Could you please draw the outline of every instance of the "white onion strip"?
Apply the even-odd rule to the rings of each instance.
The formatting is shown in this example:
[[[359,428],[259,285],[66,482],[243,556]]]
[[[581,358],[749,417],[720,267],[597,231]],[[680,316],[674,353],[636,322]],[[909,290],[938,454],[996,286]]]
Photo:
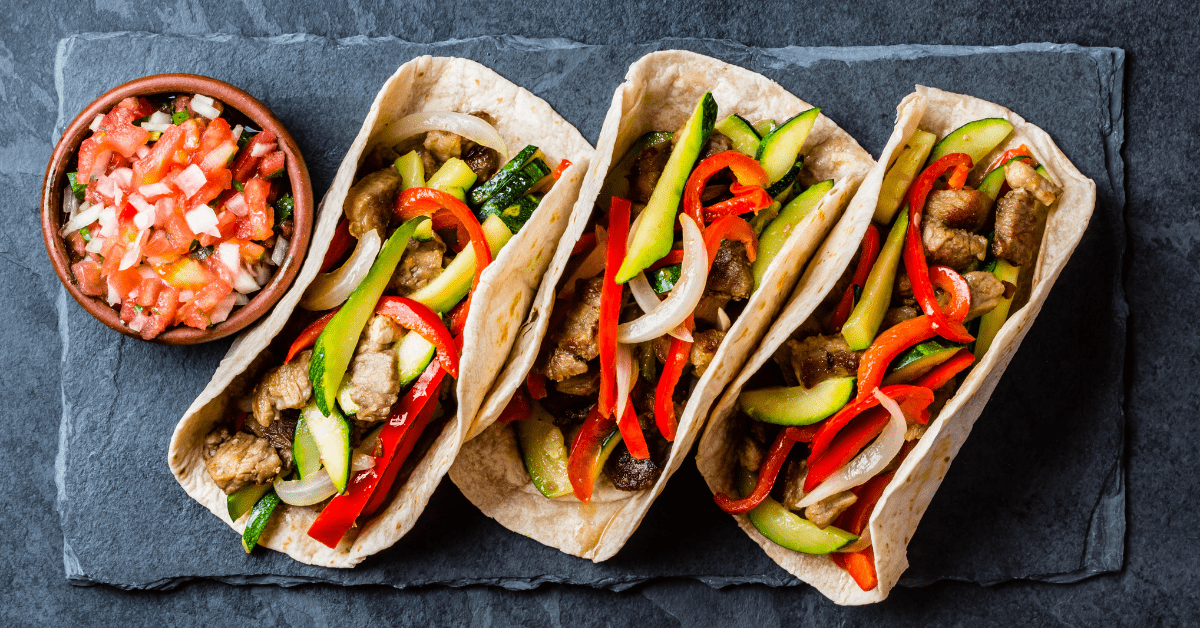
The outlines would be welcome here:
[[[661,303],[658,296],[650,285],[643,271],[633,278],[628,284],[635,299],[639,306],[648,315],[659,307]],[[685,325],[681,324],[667,333],[671,336],[687,342],[693,342],[694,338]]]
[[[67,223],[60,232],[60,236],[67,236],[70,232],[75,231],[88,226],[97,221],[104,208],[103,204],[94,204],[79,212],[72,218]]]
[[[500,155],[500,164],[506,163],[509,159],[506,144],[496,129],[483,119],[463,113],[451,112],[426,111],[412,114],[391,123],[382,129],[372,144],[372,148],[377,145],[393,146],[410,137],[433,130],[451,132],[466,138],[474,142],[496,150]]]
[[[342,267],[328,273],[318,275],[306,291],[299,305],[311,311],[329,310],[343,303],[368,273],[381,247],[381,239],[377,231],[373,230],[359,240],[352,255]]]
[[[707,282],[708,268],[708,258],[702,234],[692,218],[685,214],[680,214],[679,218],[683,226],[683,256],[681,277],[666,299],[650,313],[618,327],[618,341],[627,344],[643,342],[656,338],[668,333],[685,321],[694,311],[702,296]]]
[[[799,502],[798,507],[803,508],[836,494],[860,485],[879,474],[899,453],[903,445],[907,424],[899,405],[876,388],[873,393],[890,415],[890,419],[880,435],[868,446],[847,464],[827,478]]]
[[[321,468],[317,472],[302,480],[283,480],[282,475],[277,475],[273,482],[273,486],[281,501],[288,504],[298,506],[307,506],[317,504],[337,493],[337,489],[333,484],[325,468]],[[355,451],[352,457],[351,471],[356,472],[372,468],[375,462],[374,457]]]
[[[617,343],[616,350],[616,361],[615,368],[617,391],[616,405],[613,409],[618,419],[623,415],[633,383],[633,357],[629,345]]]

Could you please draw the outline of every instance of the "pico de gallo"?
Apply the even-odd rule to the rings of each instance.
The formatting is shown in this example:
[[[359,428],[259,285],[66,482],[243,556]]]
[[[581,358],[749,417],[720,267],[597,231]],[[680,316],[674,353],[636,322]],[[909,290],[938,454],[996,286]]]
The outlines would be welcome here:
[[[710,366],[733,322],[737,319],[792,230],[833,187],[834,181],[817,181],[800,151],[820,113],[818,108],[809,109],[779,124],[769,119],[753,124],[735,113],[717,121],[717,102],[706,93],[677,132],[652,131],[637,139],[609,173],[587,228],[577,243],[558,290],[548,332],[526,384],[515,393],[499,420],[513,427],[531,483],[547,498],[570,496],[589,503],[602,476],[618,491],[641,491],[653,485],[660,475],[677,432],[678,419],[696,383]]]
[[[993,118],[971,122],[942,137],[917,129],[886,174],[875,212],[856,256],[832,291],[773,356],[775,365],[762,368],[750,381],[754,388],[740,393],[734,483],[742,495],[716,494],[716,503],[729,513],[744,514],[770,541],[797,552],[829,555],[865,591],[878,585],[868,525],[872,512],[898,467],[954,393],[971,366],[986,353],[1023,292],[1027,296],[1047,213],[1062,192],[1024,144],[1005,152],[989,163],[982,161],[1010,135],[1013,126],[1005,119]]]
[[[267,370],[226,421],[207,435],[205,457],[210,479],[227,494],[230,519],[248,517],[241,541],[247,553],[254,547],[280,504],[320,511],[306,534],[326,546],[335,547],[354,529],[376,514],[405,482],[457,407],[452,382],[457,378],[465,324],[479,276],[531,216],[569,162],[555,162],[532,144],[512,156],[487,113],[421,112],[397,120],[378,133],[343,204],[344,215],[331,241],[319,275],[303,296],[297,320],[310,322],[295,336],[283,359]]]
[[[264,285],[286,257],[292,233],[294,200],[289,191],[285,154],[271,130],[255,130],[241,115],[206,95],[192,94],[154,98],[132,97],[122,100],[109,113],[97,115],[79,149],[76,171],[67,174],[69,184],[64,193],[64,225],[60,234],[67,240],[73,278],[84,295],[104,298],[130,329],[149,341],[177,324],[203,329],[222,322]]]

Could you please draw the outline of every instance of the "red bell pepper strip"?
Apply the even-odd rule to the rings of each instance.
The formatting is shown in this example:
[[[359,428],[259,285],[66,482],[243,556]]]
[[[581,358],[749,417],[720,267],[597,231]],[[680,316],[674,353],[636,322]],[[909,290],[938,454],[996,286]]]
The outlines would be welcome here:
[[[820,429],[820,424],[813,424],[809,425],[789,427],[784,430],[788,433],[788,437],[795,441],[807,443],[811,443]]]
[[[471,298],[470,294],[466,299],[453,308],[448,314],[450,322],[450,329],[452,334],[457,337],[462,335],[465,328],[466,320],[469,313]]]
[[[470,209],[461,201],[452,195],[440,190],[424,187],[415,187],[404,191],[398,196],[394,210],[396,215],[403,222],[420,215],[436,216],[439,212],[448,211],[467,231],[476,256],[476,270],[471,290],[473,294],[483,271],[492,260],[490,248],[478,220]]]
[[[309,325],[299,334],[290,347],[284,363],[290,362],[293,357],[300,352],[313,346],[317,339],[328,323],[331,318],[340,310],[340,306],[326,314]]]
[[[873,590],[878,584],[877,574],[874,565],[873,547],[869,547],[858,552],[846,553],[832,553],[831,557],[835,564],[847,571],[863,591]]]
[[[965,184],[970,171],[969,167],[959,163],[953,170],[947,181],[948,190],[961,190]]]
[[[574,256],[592,249],[595,245],[597,241],[597,234],[593,231],[584,234],[577,240],[572,250],[571,256]]]
[[[349,221],[344,217],[339,223],[330,241],[330,243],[319,271],[323,273],[327,272],[335,266],[355,244],[355,240],[348,231]]]
[[[674,406],[674,391],[684,368],[689,359],[692,342],[678,338],[672,337],[668,357],[656,386],[655,397],[655,423],[663,437],[672,443],[676,435],[677,423]],[[690,316],[684,325],[690,333],[694,325]]]
[[[873,477],[865,483],[850,490],[857,496],[856,502],[840,515],[837,521],[837,527],[853,534],[861,536],[868,524],[871,515],[886,486],[894,476],[894,471]]]
[[[815,436],[811,441],[810,460],[820,456],[827,450],[837,433],[856,417],[870,409],[879,405],[879,400],[872,393],[867,396],[850,403],[832,417],[814,425],[819,428]],[[912,385],[891,385],[879,389],[884,395],[895,400],[907,417],[913,409],[909,404],[910,397],[914,399],[917,406],[920,406],[921,400],[928,396],[931,404],[933,394],[927,389]]]
[[[860,260],[853,277],[852,284],[847,289],[834,311],[830,324],[834,332],[839,331],[851,314],[854,306],[855,288],[863,288],[878,255],[880,250],[880,238],[878,228],[873,224],[869,224],[861,246]]]
[[[716,210],[719,215],[757,211],[771,204],[771,199],[762,188],[770,183],[768,176],[756,160],[739,152],[730,150],[712,156],[700,162],[690,175],[685,185],[683,201],[683,211],[692,217],[703,232],[705,223],[704,216],[706,212],[701,200],[705,188],[710,178],[725,168],[732,170],[738,182],[730,187],[736,198],[716,205],[730,205]],[[761,196],[754,191],[755,187],[762,192]],[[758,206],[763,200],[765,196],[765,204]]]
[[[641,426],[632,403],[632,398],[627,398],[626,406],[618,421],[618,428],[631,456],[638,459],[649,459],[649,452]]]
[[[546,387],[546,379],[544,375],[539,373],[530,372],[527,377],[526,386],[530,396],[534,399],[542,399],[547,396]]]
[[[437,360],[445,371],[453,378],[457,379],[459,362],[459,352],[452,335],[435,312],[426,305],[405,297],[385,296],[380,298],[375,309],[376,313],[386,316],[400,326],[418,334],[435,347]]]
[[[708,221],[713,221],[725,216],[736,216],[752,212],[756,214],[763,209],[771,205],[772,199],[765,189],[759,186],[745,186],[736,181],[729,188],[734,197],[703,208],[704,217]]]
[[[1025,144],[1021,144],[1020,146],[1014,149],[1009,149],[999,156],[987,169],[987,173],[990,173],[1000,166],[1005,164],[1011,160],[1020,157],[1026,157],[1029,161],[1033,161],[1033,156],[1028,148]]]
[[[558,181],[564,171],[573,164],[568,160],[562,159],[558,165],[551,175],[555,181]]]
[[[617,423],[612,417],[605,417],[597,408],[593,408],[579,430],[571,446],[568,458],[568,475],[575,496],[584,503],[589,503],[594,487],[594,481],[598,474],[599,457],[603,446],[604,439]]]
[[[886,371],[893,359],[911,346],[937,335],[932,317],[923,315],[903,322],[888,329],[878,336],[859,361],[857,402],[872,396],[872,391],[881,384]]]
[[[445,372],[437,362],[432,362],[395,407],[378,436],[382,453],[375,457],[375,465],[370,469],[358,472],[352,477],[346,493],[336,495],[320,513],[307,532],[310,537],[331,548],[335,547],[361,514],[371,502],[376,508],[384,500],[396,473],[412,450],[417,438],[427,423],[437,400],[438,391]]]
[[[631,206],[628,200],[614,196],[609,211],[609,227],[606,256],[606,263],[601,294],[598,328],[598,346],[601,370],[601,379],[598,400],[598,410],[603,417],[612,417],[617,396],[616,383],[616,366],[617,332],[623,289],[615,280],[617,272],[625,258]]]
[[[836,471],[844,466],[881,433],[890,420],[890,414],[885,407],[877,406],[866,410],[837,433],[820,454],[811,454],[808,460],[809,470],[803,485],[805,492],[811,491]],[[927,420],[926,408],[933,400],[933,392],[926,388],[913,386],[902,390],[894,390],[899,387],[887,387],[893,390],[883,393],[899,402],[906,417],[913,415],[921,416],[924,412]],[[899,398],[903,394],[903,401]]]
[[[973,364],[975,357],[968,348],[963,348],[947,361],[936,367],[914,382],[914,385],[925,387],[931,390],[936,390],[942,387],[956,375]]]
[[[951,321],[960,322],[964,321],[970,309],[970,286],[961,275],[949,267],[938,265],[929,267],[931,284],[950,294],[951,300],[948,315]]]
[[[721,509],[730,514],[742,514],[748,512],[759,505],[769,494],[787,457],[796,441],[789,437],[788,429],[782,429],[778,433],[765,459],[759,468],[758,477],[754,490],[748,495],[739,499],[735,499],[724,493],[713,496],[716,502]]]
[[[752,228],[747,221],[737,216],[725,216],[715,221],[704,230],[704,239],[708,257],[708,266],[711,267],[718,253],[722,239],[740,241],[744,243],[748,261],[754,262],[756,258],[758,240]]]
[[[529,399],[526,393],[518,388],[496,421],[502,424],[508,424],[515,421],[528,419],[532,414],[532,410]]]
[[[908,201],[910,208],[910,220],[904,248],[903,257],[915,297],[925,314],[931,317],[934,331],[939,335],[954,342],[971,342],[973,338],[961,323],[949,320],[941,310],[931,284],[920,230],[922,214],[928,194],[932,191],[933,184],[942,174],[959,165],[965,165],[968,169],[973,165],[970,156],[963,153],[953,153],[943,157],[927,168],[918,176],[908,191]]]
[[[682,249],[673,249],[666,254],[666,255],[655,262],[647,269],[652,270],[675,264],[681,264],[683,260],[683,253]]]

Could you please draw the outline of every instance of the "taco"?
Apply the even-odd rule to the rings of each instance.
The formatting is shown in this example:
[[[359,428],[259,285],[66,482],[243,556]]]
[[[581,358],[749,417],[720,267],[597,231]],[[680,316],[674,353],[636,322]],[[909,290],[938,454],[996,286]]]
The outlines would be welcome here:
[[[837,220],[872,162],[861,146],[819,111],[761,75],[691,52],[667,51],[650,54],[632,65],[607,114],[597,152],[564,237],[509,362],[472,427],[474,434],[451,469],[451,478],[467,498],[506,527],[571,554],[601,562],[618,552],[692,445],[708,408],[759,338],[818,245]]]
[[[211,381],[176,427],[169,453],[170,468],[186,491],[241,534],[247,553],[258,543],[314,565],[347,568],[397,541],[412,526],[457,453],[474,416],[513,341],[569,217],[592,151],[584,138],[543,101],[472,60],[424,56],[404,64],[383,86],[324,198],[311,252],[295,285],[265,321],[234,344]]]
[[[776,562],[841,605],[883,600],[907,566],[905,549],[933,494],[1088,224],[1095,202],[1095,186],[1068,161],[1046,133],[1005,108],[974,98],[920,86],[899,104],[896,127],[879,160],[822,250],[822,260],[807,271],[777,322],[716,405],[698,448],[697,464],[719,503]]]

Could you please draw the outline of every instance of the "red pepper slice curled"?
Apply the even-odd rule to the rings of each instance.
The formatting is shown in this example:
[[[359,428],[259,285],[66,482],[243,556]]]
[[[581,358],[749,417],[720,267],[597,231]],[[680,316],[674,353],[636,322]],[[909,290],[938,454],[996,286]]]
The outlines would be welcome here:
[[[879,405],[879,399],[872,394],[868,394],[844,407],[832,417],[815,425],[820,428],[811,440],[810,459],[814,459],[822,455],[829,447],[837,433],[856,417],[870,409]],[[929,393],[928,389],[912,385],[893,385],[880,388],[881,393],[897,402],[908,417],[912,411],[908,398],[922,399]],[[933,397],[929,394],[930,403]]]
[[[398,196],[394,211],[399,220],[406,221],[417,216],[424,215],[433,217],[440,212],[448,211],[466,231],[470,238],[476,257],[476,269],[471,290],[473,294],[483,271],[492,260],[491,251],[478,221],[471,210],[461,201],[452,195],[440,190],[424,187],[415,187],[404,191]]]
[[[338,224],[321,265],[320,272],[327,272],[351,249],[355,242],[348,230],[349,221],[344,218]]]
[[[289,349],[284,363],[290,362],[293,357],[300,352],[313,346],[317,339],[328,323],[331,318],[341,309],[338,307],[318,319],[305,328],[297,337]]]
[[[857,374],[858,378],[858,390],[856,402],[872,397],[872,391],[882,383],[886,370],[894,358],[909,347],[937,335],[932,317],[923,315],[903,322],[884,331],[865,352],[860,360]]]
[[[731,514],[743,514],[758,506],[769,494],[787,457],[796,441],[789,437],[790,433],[788,429],[782,429],[778,433],[765,459],[759,468],[758,477],[754,490],[748,495],[740,499],[735,499],[724,493],[718,494],[714,496],[715,501],[722,510]]]
[[[960,372],[971,366],[976,358],[969,349],[963,348],[948,360],[942,364],[936,367],[914,382],[914,385],[925,387],[931,390],[936,390],[942,387]]]
[[[656,387],[655,396],[655,423],[663,437],[672,443],[676,435],[677,423],[674,406],[674,391],[684,368],[688,361],[692,342],[672,337],[667,361],[664,366]],[[692,317],[683,324],[689,332],[693,329]]]
[[[626,401],[626,406],[618,422],[618,427],[631,457],[639,459],[649,459],[649,451],[637,416],[631,398]]]
[[[756,258],[758,240],[752,228],[747,221],[737,216],[725,216],[715,221],[704,230],[704,239],[710,268],[715,260],[722,240],[731,240],[740,241],[744,244],[748,261],[754,262]]]
[[[376,313],[386,316],[400,326],[418,334],[435,347],[438,362],[451,377],[457,379],[458,371],[459,353],[453,338],[437,314],[426,305],[405,297],[383,296],[374,308]]]
[[[938,265],[930,266],[930,279],[933,286],[940,288],[951,296],[951,303],[947,314],[951,321],[960,322],[964,321],[970,309],[970,286],[961,275],[949,267]]]
[[[769,177],[758,162],[752,158],[736,151],[730,150],[712,156],[700,162],[690,175],[685,186],[683,201],[683,211],[692,217],[703,231],[705,223],[704,218],[707,211],[703,206],[701,200],[705,188],[710,178],[725,168],[731,169],[737,180],[730,188],[736,197],[710,208],[714,213],[714,217],[731,213],[736,214],[759,210],[770,205],[771,199],[762,188],[769,184]],[[761,192],[761,196],[753,190],[756,186]]]
[[[973,165],[970,156],[964,153],[952,153],[936,161],[919,175],[910,188],[907,199],[910,207],[910,220],[904,248],[903,257],[915,297],[926,315],[930,316],[936,333],[954,342],[971,342],[973,338],[961,323],[949,320],[941,310],[936,298],[930,278],[920,231],[921,219],[926,200],[933,187],[934,182],[943,174],[959,165],[969,168]]]
[[[604,439],[612,430],[616,423],[615,419],[603,416],[597,408],[593,408],[579,430],[571,446],[568,458],[568,475],[575,496],[584,503],[589,503],[593,491],[594,481],[598,474],[599,457],[603,446]]]

